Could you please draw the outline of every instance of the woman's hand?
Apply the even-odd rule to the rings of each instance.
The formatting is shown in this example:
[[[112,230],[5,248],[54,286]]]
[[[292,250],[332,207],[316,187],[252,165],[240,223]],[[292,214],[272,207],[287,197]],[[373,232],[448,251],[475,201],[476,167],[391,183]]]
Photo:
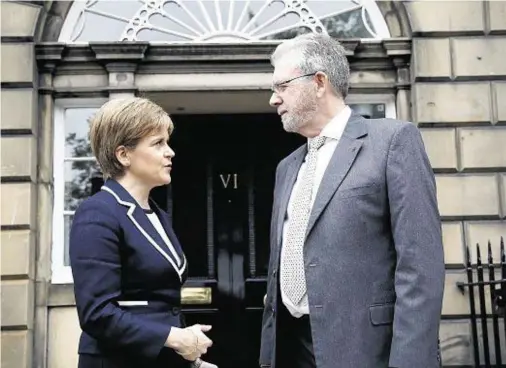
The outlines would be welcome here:
[[[210,330],[213,326],[197,324],[183,329],[175,327],[172,328],[165,345],[173,349],[185,359],[190,361],[194,361],[207,352],[207,349],[212,345],[212,341],[203,333]]]

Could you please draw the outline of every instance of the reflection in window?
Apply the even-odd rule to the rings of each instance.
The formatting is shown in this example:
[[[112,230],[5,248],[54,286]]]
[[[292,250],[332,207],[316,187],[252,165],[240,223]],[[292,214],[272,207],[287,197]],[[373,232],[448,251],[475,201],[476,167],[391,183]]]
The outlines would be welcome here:
[[[76,2],[71,10],[72,16],[66,18],[68,23],[60,37],[60,41],[72,42],[89,41],[152,41],[175,42],[236,42],[278,39],[288,39],[307,32],[327,33],[335,37],[344,38],[380,38],[389,37],[386,24],[374,1],[364,0],[219,0],[168,0],[128,1],[89,0],[85,2]]]
[[[63,177],[64,183],[63,187],[64,191],[63,213],[64,227],[64,265],[69,266],[68,251],[68,243],[69,233],[74,213],[80,203],[93,193],[93,179],[97,177],[101,177],[100,169],[96,160],[92,153],[88,135],[89,129],[89,120],[96,110],[95,108],[70,108],[65,110],[64,117],[64,138]]]
[[[378,119],[386,117],[386,113],[385,104],[381,103],[362,103],[358,104],[349,104],[350,108],[355,112],[368,119]]]

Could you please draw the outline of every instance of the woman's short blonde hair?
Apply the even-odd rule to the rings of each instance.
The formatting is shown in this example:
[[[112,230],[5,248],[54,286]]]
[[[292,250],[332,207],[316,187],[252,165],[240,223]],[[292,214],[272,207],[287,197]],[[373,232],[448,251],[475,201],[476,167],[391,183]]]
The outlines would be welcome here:
[[[173,124],[168,114],[159,106],[153,102],[144,98],[133,97],[131,98],[123,98],[113,99],[104,104],[91,119],[90,124],[90,140],[92,150],[101,168],[104,178],[114,178],[122,176],[124,172],[124,166],[117,160],[115,152],[120,145],[130,149],[135,148],[141,139],[151,134],[163,131],[168,131],[169,135],[173,132]]]

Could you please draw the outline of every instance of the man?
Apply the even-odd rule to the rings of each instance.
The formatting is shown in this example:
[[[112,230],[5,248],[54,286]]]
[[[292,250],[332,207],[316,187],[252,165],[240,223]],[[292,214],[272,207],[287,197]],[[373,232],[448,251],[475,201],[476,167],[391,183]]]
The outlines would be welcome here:
[[[343,46],[326,35],[313,34],[297,37],[278,46],[271,58],[274,67],[273,90],[270,104],[277,108],[285,130],[308,138],[308,142],[281,161],[277,167],[271,230],[271,251],[267,292],[263,321],[260,360],[260,367],[293,368],[432,368],[438,366],[438,332],[443,294],[444,266],[440,221],[437,204],[435,181],[418,129],[411,123],[390,119],[368,120],[351,111],[344,101],[348,92],[350,73]]]

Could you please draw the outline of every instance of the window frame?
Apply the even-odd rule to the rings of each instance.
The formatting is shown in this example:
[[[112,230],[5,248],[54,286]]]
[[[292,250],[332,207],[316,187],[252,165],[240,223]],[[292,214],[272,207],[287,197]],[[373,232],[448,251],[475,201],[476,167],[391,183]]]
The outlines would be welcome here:
[[[75,44],[87,44],[94,41],[73,41],[72,38],[75,32],[76,27],[81,27],[76,33],[80,33],[84,27],[85,17],[81,15],[86,7],[86,1],[75,1],[70,7],[64,22],[58,38],[58,42],[63,42]],[[373,39],[387,39],[391,37],[390,31],[386,20],[376,0],[359,0],[359,4],[366,9],[370,17],[370,22],[376,30],[376,37],[366,38],[366,40]],[[162,43],[183,44],[190,44],[199,43],[202,41],[161,41]],[[254,42],[273,42],[268,40],[255,40]],[[151,43],[160,41],[149,41]],[[123,42],[118,39],[117,42]],[[253,42],[251,40],[245,42]]]
[[[385,104],[385,118],[397,119],[396,98],[395,94],[349,94],[346,99],[346,104],[350,105],[357,104]]]
[[[72,284],[73,282],[71,267],[65,265],[65,214],[72,211],[65,211],[65,129],[66,125],[65,116],[66,109],[74,109],[99,108],[109,99],[105,98],[73,98],[71,99],[61,99],[55,100],[54,104],[53,162],[53,217],[51,253],[51,284]]]

